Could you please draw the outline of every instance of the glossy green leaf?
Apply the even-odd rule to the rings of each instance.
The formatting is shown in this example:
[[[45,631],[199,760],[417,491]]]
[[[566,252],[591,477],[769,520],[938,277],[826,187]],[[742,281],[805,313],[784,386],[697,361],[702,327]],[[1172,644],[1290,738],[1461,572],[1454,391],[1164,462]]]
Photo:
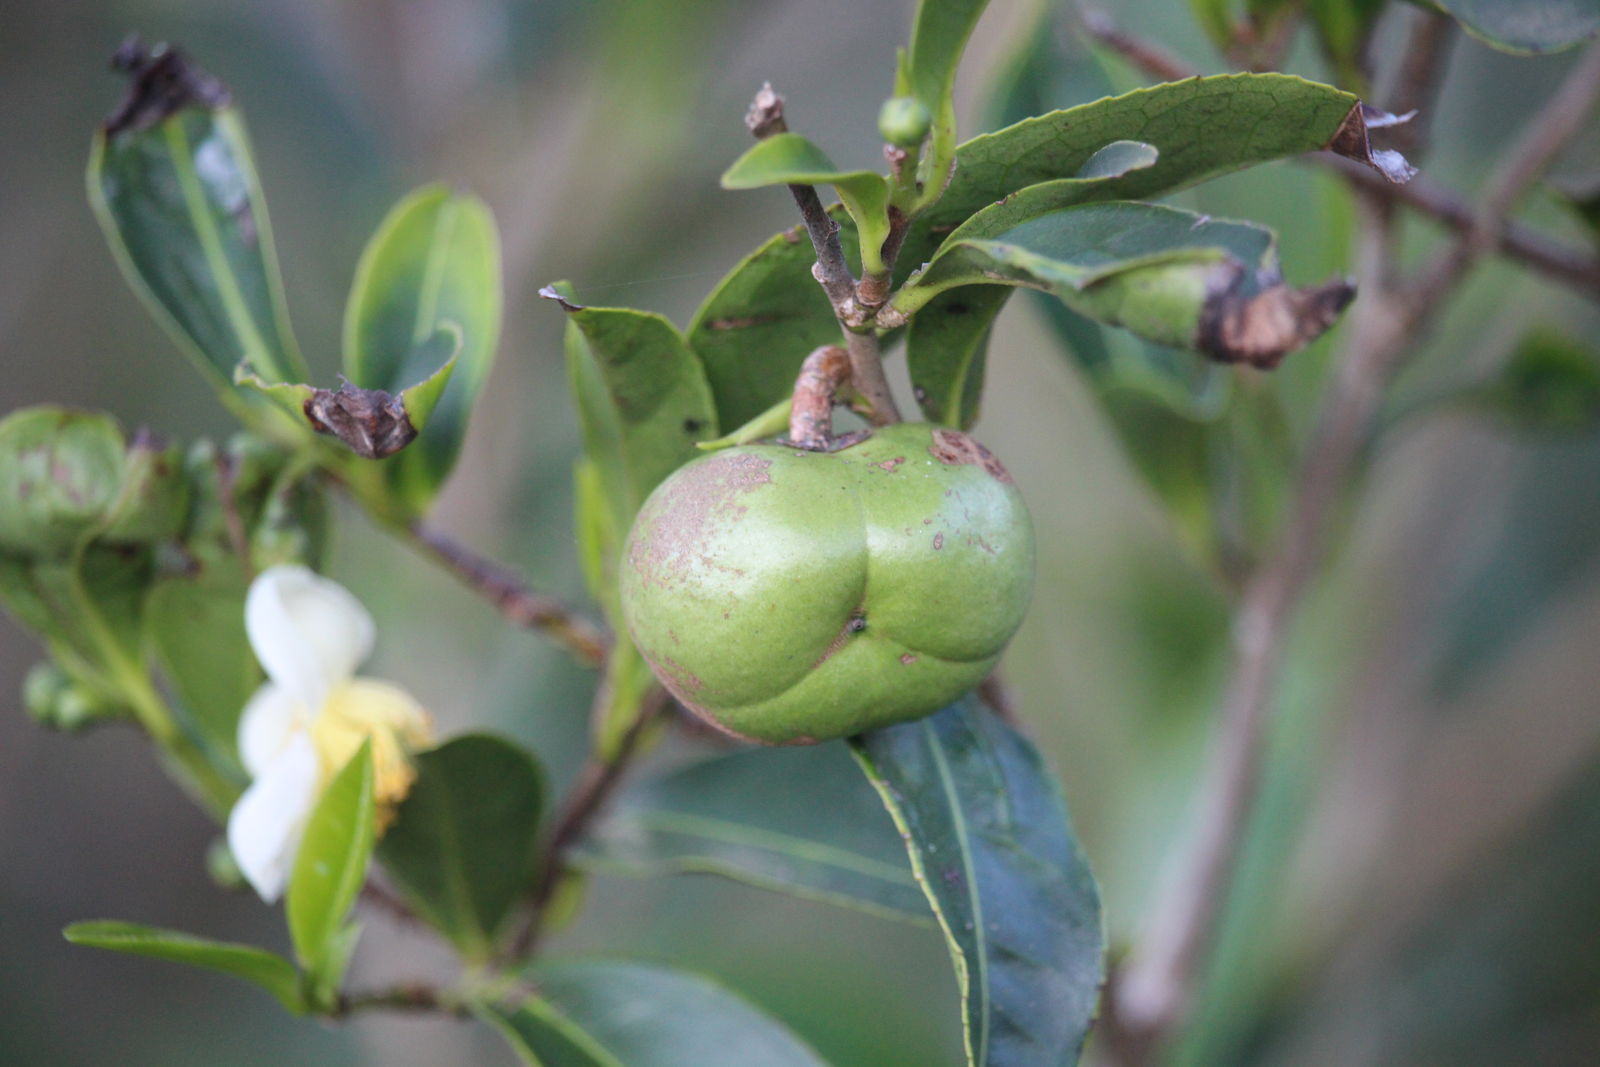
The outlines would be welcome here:
[[[582,307],[568,303],[567,353],[588,452],[631,513],[660,481],[683,463],[698,455],[695,442],[717,436],[717,417],[704,372],[697,357],[674,326],[660,315],[631,309]]]
[[[833,185],[858,229],[863,273],[881,273],[884,268],[879,252],[888,233],[888,183],[884,176],[871,171],[840,171],[821,149],[800,134],[781,133],[761,141],[752,147],[723,174],[720,184],[727,189],[752,189],[782,184]]]
[[[1562,50],[1594,36],[1600,29],[1600,0],[1438,0],[1438,6],[1456,18],[1470,33],[1496,48],[1517,53],[1542,53]]]
[[[906,348],[908,367],[916,400],[927,420],[963,429],[969,429],[978,417],[984,377],[987,347],[994,320],[1012,292],[1004,286],[984,285],[956,289],[940,294],[918,312],[907,331]]]
[[[988,0],[923,0],[919,4],[904,68],[906,87],[930,112],[933,121],[923,178],[929,200],[936,199],[952,157],[955,144],[956,128],[953,95],[957,69],[968,39],[987,5]]]
[[[1104,945],[1097,887],[1075,840],[1058,786],[1032,744],[970,698],[923,720],[871,732],[851,742],[856,755],[905,838],[913,867],[946,935],[961,991],[966,1056],[972,1067],[1075,1063],[1094,1017],[1104,972]]]
[[[184,933],[117,921],[86,921],[72,924],[62,934],[70,943],[175,962],[219,972],[248,981],[266,990],[292,1013],[299,1014],[307,1010],[300,993],[298,973],[289,961],[271,952],[254,946],[208,940]]]
[[[704,364],[704,371],[715,400],[720,427],[740,426],[790,395],[802,361],[817,346],[841,342],[841,329],[826,296],[810,272],[816,255],[803,230],[793,229],[774,236],[733,268],[700,306],[685,336]],[[840,225],[839,238],[847,259],[857,256],[858,244],[854,226],[841,206],[830,213]]]
[[[218,762],[237,778],[244,778],[236,750],[237,723],[243,707],[263,681],[263,675],[245,631],[243,606],[250,579],[237,557],[199,565],[194,572],[166,578],[152,587],[145,605],[145,636],[192,730]]]
[[[93,141],[88,173],[88,196],[125,276],[150,309],[215,385],[227,392],[241,363],[268,382],[306,379],[306,369],[289,327],[268,217],[243,121],[219,85],[209,100],[194,97],[144,100],[145,112],[101,130]],[[190,67],[191,77],[207,78]]]
[[[1035,117],[965,142],[956,152],[956,171],[944,196],[912,225],[900,262],[909,269],[930,258],[941,237],[980,209],[1031,185],[1076,177],[1096,153],[1114,141],[1133,141],[1152,146],[1158,154],[1156,162],[1084,192],[1083,201],[1155,198],[1245,167],[1326,148],[1358,103],[1356,97],[1328,86],[1280,74],[1230,74],[1162,84]]]
[[[365,878],[375,836],[375,812],[370,741],[366,742],[328,784],[309,817],[289,883],[286,910],[295,953],[313,986],[336,984],[342,971],[341,930]]]
[[[706,978],[654,965],[619,962],[582,961],[535,968],[529,976],[540,995],[515,1004],[481,1007],[480,1016],[498,1028],[525,1063],[539,1067],[706,1067],[717,1063],[767,1067],[822,1067],[823,1062],[813,1050],[779,1022]]]
[[[543,774],[528,753],[507,741],[487,735],[465,735],[415,757],[417,778],[378,847],[378,858],[414,911],[450,939],[469,961],[482,961],[491,953],[505,917],[526,890],[533,870],[544,789]]]
[[[365,249],[359,263],[345,313],[343,339],[345,373],[354,385],[402,396],[408,417],[419,433],[417,441],[387,461],[386,480],[415,513],[424,511],[453,468],[466,432],[469,414],[491,367],[499,337],[502,313],[500,248],[494,220],[487,206],[476,197],[455,193],[443,185],[428,185],[408,195],[391,210]]]
[[[928,907],[907,863],[902,842],[874,793],[853,765],[843,742],[810,746],[748,750],[716,757],[644,782],[624,794],[579,847],[574,859],[595,872],[642,876],[689,873],[715,874],[763,888],[913,922],[928,922]]]

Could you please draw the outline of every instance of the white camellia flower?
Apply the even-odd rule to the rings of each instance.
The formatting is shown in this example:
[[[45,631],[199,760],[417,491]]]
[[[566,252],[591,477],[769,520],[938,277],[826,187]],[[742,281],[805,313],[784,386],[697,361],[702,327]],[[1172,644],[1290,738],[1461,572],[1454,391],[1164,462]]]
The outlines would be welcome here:
[[[253,782],[231,810],[226,837],[241,872],[268,904],[283,894],[309,816],[328,782],[370,738],[380,825],[406,795],[416,775],[408,753],[432,742],[430,717],[407,692],[389,683],[355,676],[355,670],[371,654],[376,630],[371,615],[347,589],[298,565],[277,565],[261,573],[252,584],[244,606],[248,639],[269,680],[258,689],[242,712],[238,730],[239,755]]]

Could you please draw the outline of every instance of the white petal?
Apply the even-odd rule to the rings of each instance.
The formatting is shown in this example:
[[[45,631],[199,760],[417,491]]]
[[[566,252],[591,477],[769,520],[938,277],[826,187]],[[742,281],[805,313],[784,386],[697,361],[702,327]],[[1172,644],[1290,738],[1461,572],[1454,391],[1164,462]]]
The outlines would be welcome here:
[[[297,731],[283,750],[243,794],[230,813],[227,832],[229,846],[240,870],[265,902],[273,903],[282,895],[294,863],[306,823],[316,799],[321,767],[308,735]]]
[[[288,691],[270,681],[258,688],[241,713],[237,733],[238,750],[242,762],[252,779],[260,776],[285,747],[296,729],[305,729],[308,714],[299,700]]]
[[[299,699],[313,715],[319,712],[330,690],[353,676],[356,667],[370,655],[374,641],[374,623],[369,613],[347,589],[298,565],[277,565],[261,573],[252,584],[245,605],[246,626],[251,645],[271,680]]]

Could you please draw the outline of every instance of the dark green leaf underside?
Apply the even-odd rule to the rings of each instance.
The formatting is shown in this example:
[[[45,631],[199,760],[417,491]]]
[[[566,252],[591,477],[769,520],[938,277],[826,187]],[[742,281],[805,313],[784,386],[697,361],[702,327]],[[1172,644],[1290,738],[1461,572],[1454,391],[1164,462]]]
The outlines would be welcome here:
[[[906,860],[903,845],[874,793],[854,767],[842,742],[794,748],[749,750],[708,760],[647,782],[626,794],[577,852],[578,861],[597,871],[641,875],[693,872],[720,875],[765,888],[918,923],[929,922],[927,904]]]
[[[1073,835],[1059,790],[1037,751],[1024,738],[970,698],[921,721],[870,732],[853,742],[856,754],[907,838],[912,861],[948,939],[962,991],[965,1038],[971,1065],[1074,1064],[1094,1016],[1104,970],[1102,929],[1097,888]]]

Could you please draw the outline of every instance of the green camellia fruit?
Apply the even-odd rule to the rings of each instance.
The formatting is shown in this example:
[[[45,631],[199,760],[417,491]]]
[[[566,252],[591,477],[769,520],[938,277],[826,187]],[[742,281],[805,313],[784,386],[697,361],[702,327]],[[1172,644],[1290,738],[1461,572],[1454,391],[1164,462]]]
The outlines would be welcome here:
[[[924,424],[901,424],[875,430],[868,438],[834,452],[812,452],[776,444],[730,448],[684,466],[659,485],[640,510],[624,551],[621,601],[629,632],[659,678],[683,704],[732,735],[770,744],[813,743],[924,716],[981,682],[1022,620],[1031,595],[1035,545],[1023,497],[997,459],[965,433]]]

